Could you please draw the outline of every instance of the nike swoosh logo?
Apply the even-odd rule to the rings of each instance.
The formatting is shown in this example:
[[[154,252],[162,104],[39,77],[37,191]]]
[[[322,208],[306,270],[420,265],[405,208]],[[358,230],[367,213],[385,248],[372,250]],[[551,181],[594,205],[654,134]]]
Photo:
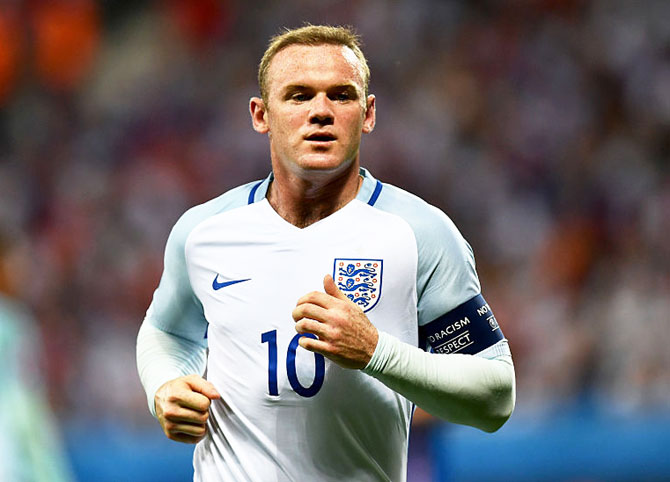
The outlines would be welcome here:
[[[218,274],[217,274],[214,279],[212,285],[212,286],[214,290],[218,290],[228,286],[247,281],[251,280],[249,279],[243,279],[233,280],[222,282],[218,282]]]

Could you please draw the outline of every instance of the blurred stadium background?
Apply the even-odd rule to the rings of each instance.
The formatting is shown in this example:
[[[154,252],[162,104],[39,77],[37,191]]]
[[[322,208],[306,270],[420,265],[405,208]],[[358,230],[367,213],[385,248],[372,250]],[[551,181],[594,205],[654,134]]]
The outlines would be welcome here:
[[[0,228],[6,240],[0,289],[31,313],[34,333],[17,370],[31,380],[29,393],[47,398],[72,481],[173,481],[190,479],[190,448],[167,442],[149,414],[135,368],[135,336],[161,272],[163,247],[171,226],[187,207],[204,201],[240,183],[265,176],[269,170],[267,140],[252,131],[246,105],[256,91],[256,67],[270,34],[305,22],[351,24],[361,33],[372,70],[371,91],[377,95],[378,125],[363,141],[362,162],[379,178],[419,194],[449,213],[474,248],[485,294],[510,341],[517,372],[517,410],[508,424],[492,436],[417,416],[410,454],[410,481],[487,480],[670,480],[670,249],[670,1],[484,0],[473,1],[403,0],[240,1],[236,0],[4,0],[0,7]],[[17,444],[1,430],[0,448]],[[2,408],[6,424],[15,407]],[[25,314],[13,321],[28,329]],[[32,427],[38,439],[44,434],[37,423]],[[0,319],[11,323],[9,310]]]

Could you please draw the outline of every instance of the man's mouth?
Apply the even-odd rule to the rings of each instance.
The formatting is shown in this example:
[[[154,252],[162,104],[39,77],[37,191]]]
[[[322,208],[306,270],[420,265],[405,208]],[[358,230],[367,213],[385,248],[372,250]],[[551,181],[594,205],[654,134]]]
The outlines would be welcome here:
[[[305,139],[309,141],[320,142],[328,142],[336,140],[336,136],[333,135],[328,133],[315,133],[305,137]]]

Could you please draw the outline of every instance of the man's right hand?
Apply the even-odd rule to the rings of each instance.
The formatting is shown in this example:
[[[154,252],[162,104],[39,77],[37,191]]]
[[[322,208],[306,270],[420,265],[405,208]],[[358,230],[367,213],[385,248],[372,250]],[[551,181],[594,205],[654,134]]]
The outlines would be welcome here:
[[[212,399],[220,399],[220,395],[210,382],[197,375],[187,375],[167,382],[158,389],[154,398],[157,418],[164,432],[169,439],[185,443],[196,443],[204,437],[207,431],[206,422],[209,416],[209,409]]]

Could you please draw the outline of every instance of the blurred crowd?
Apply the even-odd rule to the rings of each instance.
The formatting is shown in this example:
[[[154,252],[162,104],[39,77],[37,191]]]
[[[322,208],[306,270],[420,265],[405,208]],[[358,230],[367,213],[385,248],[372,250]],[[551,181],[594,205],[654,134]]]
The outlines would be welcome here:
[[[377,95],[378,121],[375,132],[363,139],[362,162],[376,177],[418,194],[449,213],[474,249],[484,293],[510,341],[517,371],[518,411],[541,414],[586,400],[611,412],[633,414],[670,405],[670,35],[670,1],[516,0],[512,1],[370,0],[271,1],[175,0],[97,2],[92,0],[7,0],[0,10],[0,229],[12,238],[15,248],[1,287],[32,310],[42,337],[41,357],[51,403],[60,417],[150,421],[135,367],[135,337],[162,270],[163,248],[171,227],[183,211],[241,183],[264,177],[270,170],[267,139],[251,130],[247,100],[257,93],[256,67],[270,35],[305,22],[353,25],[361,35],[372,72],[371,91]]]

